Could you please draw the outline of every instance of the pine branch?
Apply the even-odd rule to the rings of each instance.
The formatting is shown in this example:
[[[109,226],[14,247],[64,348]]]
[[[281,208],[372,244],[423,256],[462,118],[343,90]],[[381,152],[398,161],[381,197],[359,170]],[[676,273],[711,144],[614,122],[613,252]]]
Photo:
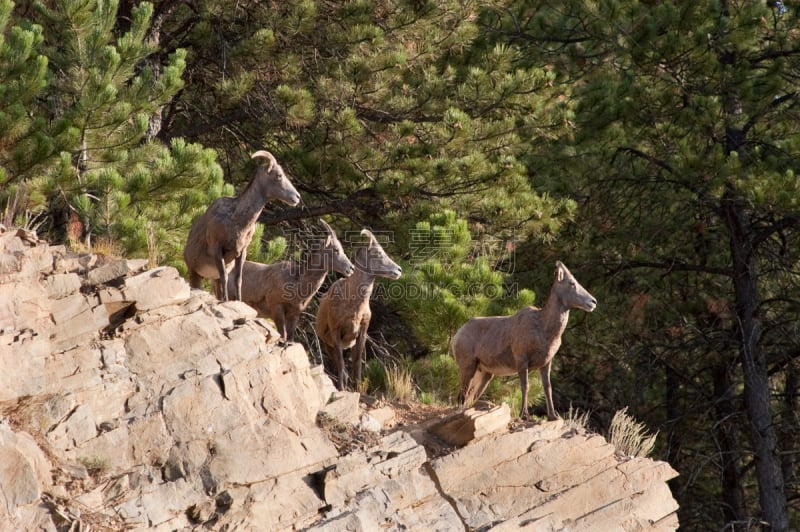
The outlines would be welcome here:
[[[769,238],[774,234],[790,228],[800,227],[800,214],[790,214],[776,221],[755,234],[752,240],[752,245],[755,248]]]
[[[718,268],[695,264],[691,264],[679,262],[672,260],[666,260],[662,262],[640,261],[629,261],[621,262],[610,270],[611,275],[615,275],[623,271],[642,268],[666,270],[662,276],[666,276],[674,272],[681,271],[687,271],[704,273],[727,276],[733,276],[733,271],[729,268]]]
[[[265,225],[276,225],[283,222],[294,222],[310,218],[316,218],[329,214],[342,214],[350,218],[361,218],[357,214],[362,213],[373,218],[379,218],[385,216],[387,212],[401,207],[400,202],[378,197],[374,189],[363,189],[353,193],[346,197],[337,199],[328,199],[318,205],[310,207],[303,205],[299,207],[276,210],[264,210],[259,218],[259,222]]]
[[[664,161],[635,148],[629,147],[621,147],[616,150],[611,162],[613,165],[618,154],[623,153],[628,153],[643,159],[667,171],[674,175],[674,171],[671,166]]]

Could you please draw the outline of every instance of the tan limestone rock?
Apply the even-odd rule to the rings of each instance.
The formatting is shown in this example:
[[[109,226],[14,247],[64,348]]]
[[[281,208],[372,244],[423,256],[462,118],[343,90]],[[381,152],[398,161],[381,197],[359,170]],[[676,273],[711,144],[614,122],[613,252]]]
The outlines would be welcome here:
[[[359,424],[361,414],[359,406],[360,394],[356,392],[340,391],[333,393],[328,403],[321,408],[320,413],[338,422],[354,426]]]
[[[311,367],[311,375],[318,388],[320,397],[319,398],[321,404],[327,404],[333,395],[337,390],[330,377],[326,374],[325,369],[323,364],[319,364]]]
[[[335,466],[326,472],[322,481],[325,501],[333,507],[323,520],[308,529],[313,530],[369,530],[379,524],[386,528],[395,530],[412,529],[432,529],[451,530],[463,528],[463,524],[451,505],[440,497],[436,484],[425,466],[428,460],[424,448],[415,442],[407,433],[399,431],[384,437],[379,444],[366,451],[351,454],[339,459]]]
[[[140,271],[147,265],[147,259],[136,259],[132,260],[124,259],[115,259],[96,268],[89,270],[86,277],[88,284],[95,285],[101,285],[127,276]]]
[[[51,315],[55,325],[51,332],[51,341],[55,350],[66,350],[88,342],[92,339],[97,337],[102,329],[109,325],[108,316],[103,306],[99,304],[95,297],[88,296],[81,293],[76,293],[69,296],[55,300],[51,300]]]
[[[0,498],[3,502],[0,506],[0,516],[6,511],[10,511],[12,516],[16,507],[30,503],[38,499],[41,487],[49,485],[50,471],[50,462],[31,437],[25,433],[16,433],[5,423],[0,423],[0,484],[3,488],[0,492]]]
[[[395,410],[391,406],[386,405],[369,410],[368,415],[375,419],[379,425],[381,430],[387,430],[392,428],[396,425],[397,419]]]
[[[475,439],[479,439],[491,434],[507,431],[511,419],[509,406],[505,403],[494,405],[484,402],[478,402],[475,406],[453,415],[430,427],[429,431],[451,445],[461,446]]]
[[[159,267],[127,278],[122,289],[126,299],[135,302],[137,310],[144,311],[168,305],[180,303],[189,297],[189,285],[180,276],[176,269],[171,267]]]
[[[43,284],[48,297],[52,299],[59,299],[73,294],[79,291],[81,287],[81,281],[79,276],[74,273],[64,273],[62,274],[54,274],[46,278]]]

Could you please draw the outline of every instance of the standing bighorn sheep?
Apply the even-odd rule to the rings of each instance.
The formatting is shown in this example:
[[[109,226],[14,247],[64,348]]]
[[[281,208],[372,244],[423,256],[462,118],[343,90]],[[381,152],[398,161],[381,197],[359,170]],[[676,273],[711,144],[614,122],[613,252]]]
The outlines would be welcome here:
[[[301,314],[306,308],[321,286],[328,271],[334,271],[350,277],[355,268],[345,254],[335,233],[328,224],[320,220],[328,235],[322,242],[313,242],[308,253],[302,262],[284,261],[269,265],[246,261],[242,273],[242,300],[258,311],[259,315],[270,318],[275,322],[282,342],[288,344],[293,343],[295,331]],[[233,283],[232,278],[228,280],[230,289]]]
[[[580,285],[564,265],[559,260],[556,264],[556,277],[544,308],[527,307],[510,316],[480,317],[470,319],[457,331],[452,340],[451,349],[459,369],[461,388],[461,398],[466,406],[470,405],[482,395],[494,375],[504,376],[519,374],[522,392],[521,417],[527,418],[528,388],[528,369],[540,369],[541,377],[549,420],[555,420],[557,416],[553,404],[550,377],[551,362],[561,343],[561,338],[568,321],[570,309],[577,308],[591,313],[597,305],[596,299]]]
[[[339,390],[345,389],[347,382],[343,351],[351,347],[351,363],[352,379],[356,386],[361,379],[361,362],[365,349],[368,327],[371,317],[369,301],[376,276],[397,280],[402,274],[402,268],[391,260],[370,231],[363,229],[361,235],[368,237],[368,244],[358,249],[355,256],[356,273],[347,278],[337,280],[321,298],[316,317],[316,331],[323,349],[328,357],[335,365],[337,380],[336,385]]]
[[[233,300],[241,297],[241,274],[246,256],[246,250],[253,237],[256,222],[268,200],[276,199],[293,206],[300,202],[300,196],[272,154],[263,149],[252,154],[251,158],[264,157],[268,163],[259,166],[244,191],[238,197],[221,197],[212,202],[204,214],[193,223],[184,251],[191,287],[200,288],[201,277],[213,280],[218,279],[221,292],[218,296],[224,301],[228,301],[228,272],[233,262],[232,274],[234,281]]]

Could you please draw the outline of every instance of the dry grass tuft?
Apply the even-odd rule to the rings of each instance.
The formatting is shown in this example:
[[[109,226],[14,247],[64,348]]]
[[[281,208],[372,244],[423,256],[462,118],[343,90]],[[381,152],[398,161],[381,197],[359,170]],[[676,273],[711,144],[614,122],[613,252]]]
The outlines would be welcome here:
[[[574,430],[586,430],[587,428],[590,412],[586,411],[581,412],[579,409],[575,408],[570,403],[570,407],[564,419],[565,426]]]
[[[153,269],[157,267],[159,262],[158,243],[155,227],[153,223],[149,221],[147,232],[148,261],[148,268]]]
[[[121,244],[109,237],[100,237],[96,239],[91,251],[95,254],[105,256],[111,258],[120,258],[124,256],[124,250]]]
[[[627,406],[615,413],[610,425],[608,435],[608,439],[616,449],[619,454],[626,457],[646,457],[652,450],[655,444],[657,433],[649,436],[643,423],[637,423],[631,416],[627,414]]]
[[[411,401],[415,396],[414,383],[412,377],[412,370],[406,365],[395,364],[386,366],[386,391],[388,400],[403,403]]]

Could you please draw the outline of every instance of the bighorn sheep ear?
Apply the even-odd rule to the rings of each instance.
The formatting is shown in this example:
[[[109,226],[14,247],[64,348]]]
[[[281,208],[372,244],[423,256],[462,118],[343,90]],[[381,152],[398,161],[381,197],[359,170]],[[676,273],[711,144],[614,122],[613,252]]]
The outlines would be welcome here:
[[[254,159],[260,157],[266,158],[269,162],[268,171],[271,171],[277,163],[275,157],[269,152],[265,150],[260,150],[255,152],[251,155],[251,159]]]
[[[559,261],[556,262],[557,278],[558,282],[562,282],[563,281],[565,276],[563,264]]]

